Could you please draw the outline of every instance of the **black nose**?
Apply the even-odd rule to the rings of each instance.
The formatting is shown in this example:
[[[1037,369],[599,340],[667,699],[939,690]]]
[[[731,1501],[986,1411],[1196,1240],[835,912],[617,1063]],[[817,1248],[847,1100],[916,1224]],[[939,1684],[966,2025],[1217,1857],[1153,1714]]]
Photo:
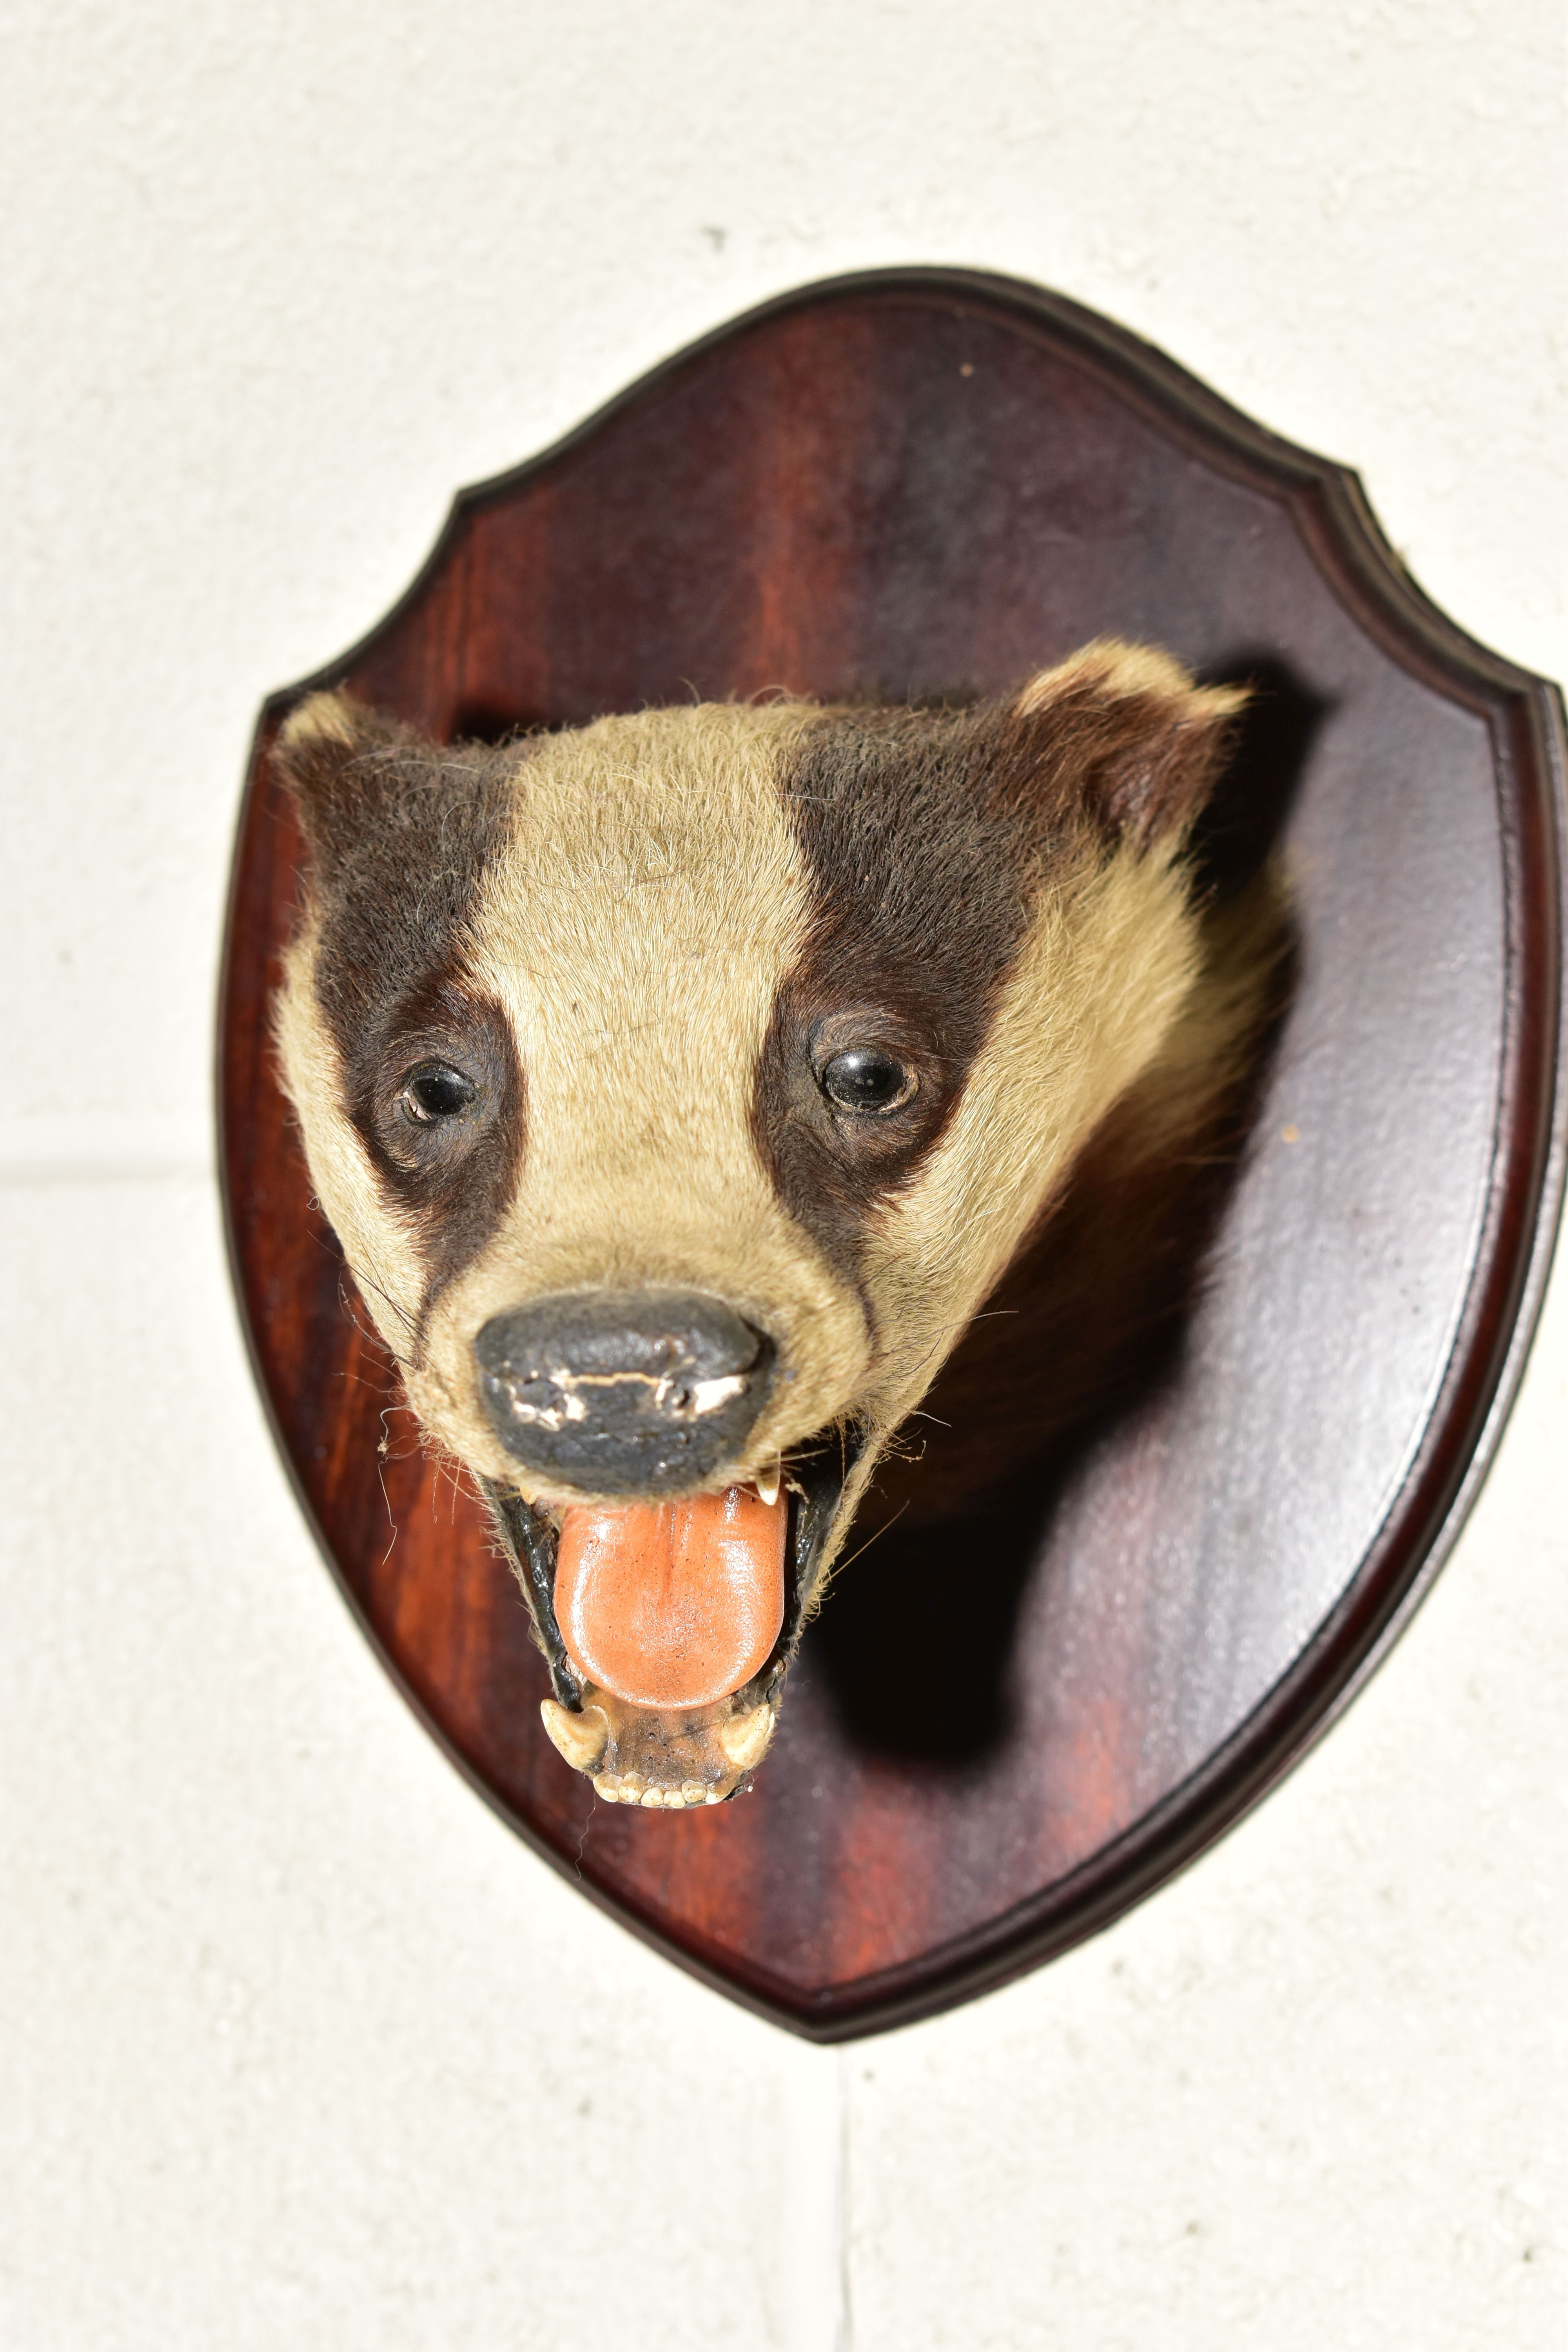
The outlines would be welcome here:
[[[765,1401],[773,1368],[773,1343],[715,1297],[695,1293],[568,1293],[552,1295],[490,1318],[474,1339],[485,1410],[508,1453],[532,1470],[554,1473],[584,1491],[604,1494],[667,1492],[700,1484],[740,1451]]]

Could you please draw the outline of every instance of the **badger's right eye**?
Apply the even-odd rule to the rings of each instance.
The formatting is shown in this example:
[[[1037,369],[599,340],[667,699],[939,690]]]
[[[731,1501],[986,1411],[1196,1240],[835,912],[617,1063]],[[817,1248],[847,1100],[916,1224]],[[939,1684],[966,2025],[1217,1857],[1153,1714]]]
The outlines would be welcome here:
[[[415,1070],[407,1076],[398,1098],[398,1107],[405,1118],[416,1126],[426,1128],[461,1115],[472,1101],[477,1090],[472,1081],[448,1064],[432,1062]]]
[[[847,1110],[882,1114],[901,1108],[918,1090],[918,1074],[884,1047],[858,1044],[836,1052],[821,1069],[819,1082],[833,1102]]]

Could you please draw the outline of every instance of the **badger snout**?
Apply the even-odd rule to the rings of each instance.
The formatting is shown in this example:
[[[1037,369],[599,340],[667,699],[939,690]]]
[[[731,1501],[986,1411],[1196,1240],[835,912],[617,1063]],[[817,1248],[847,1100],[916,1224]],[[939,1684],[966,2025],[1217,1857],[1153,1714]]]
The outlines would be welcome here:
[[[483,1407],[502,1445],[519,1463],[588,1494],[647,1496],[698,1487],[741,1454],[766,1401],[776,1359],[773,1342],[717,1297],[700,1293],[567,1292],[551,1295],[490,1318],[474,1341]]]

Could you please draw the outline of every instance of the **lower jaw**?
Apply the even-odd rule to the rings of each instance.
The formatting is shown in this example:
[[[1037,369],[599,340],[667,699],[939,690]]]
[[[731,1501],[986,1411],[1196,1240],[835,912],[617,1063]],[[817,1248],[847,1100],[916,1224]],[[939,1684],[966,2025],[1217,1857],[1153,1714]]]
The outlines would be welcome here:
[[[773,1648],[759,1671],[737,1690],[705,1706],[658,1709],[636,1706],[584,1680],[568,1653],[552,1605],[558,1528],[552,1516],[497,1482],[479,1481],[509,1560],[528,1601],[536,1640],[550,1668],[553,1696],[543,1703],[544,1727],[566,1763],[591,1778],[601,1798],[650,1811],[683,1811],[720,1803],[745,1790],[772,1738],[784,1690],[845,1487],[864,1446],[858,1433],[833,1430],[795,1453],[784,1465],[790,1504],[783,1622]]]
[[[545,1700],[542,1711],[547,1732],[567,1761],[588,1774],[603,1801],[636,1805],[641,1809],[679,1811],[722,1803],[750,1785],[750,1774],[764,1754],[776,1724],[776,1708],[765,1699],[745,1704],[742,1696],[697,1709],[656,1710],[633,1707],[591,1685],[584,1688],[581,1711],[571,1717],[554,1700]]]

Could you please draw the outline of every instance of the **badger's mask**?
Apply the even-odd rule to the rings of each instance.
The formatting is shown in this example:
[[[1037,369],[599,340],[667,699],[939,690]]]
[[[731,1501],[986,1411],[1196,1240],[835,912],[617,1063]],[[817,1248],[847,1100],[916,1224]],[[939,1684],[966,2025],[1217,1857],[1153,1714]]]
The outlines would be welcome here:
[[[299,927],[276,1011],[279,1055],[320,1199],[429,1438],[474,1474],[523,1584],[554,1682],[544,1717],[555,1746],[608,1797],[669,1808],[719,1801],[742,1784],[770,1739],[789,1662],[879,1456],[1061,1185],[1081,1144],[1158,1058],[1194,990],[1199,919],[1183,849],[1220,762],[1236,693],[1199,688],[1162,653],[1100,642],[1008,697],[963,709],[828,708],[791,700],[655,710],[503,744],[438,746],[340,696],[315,695],[293,712],[275,756],[298,806],[310,853]]]

